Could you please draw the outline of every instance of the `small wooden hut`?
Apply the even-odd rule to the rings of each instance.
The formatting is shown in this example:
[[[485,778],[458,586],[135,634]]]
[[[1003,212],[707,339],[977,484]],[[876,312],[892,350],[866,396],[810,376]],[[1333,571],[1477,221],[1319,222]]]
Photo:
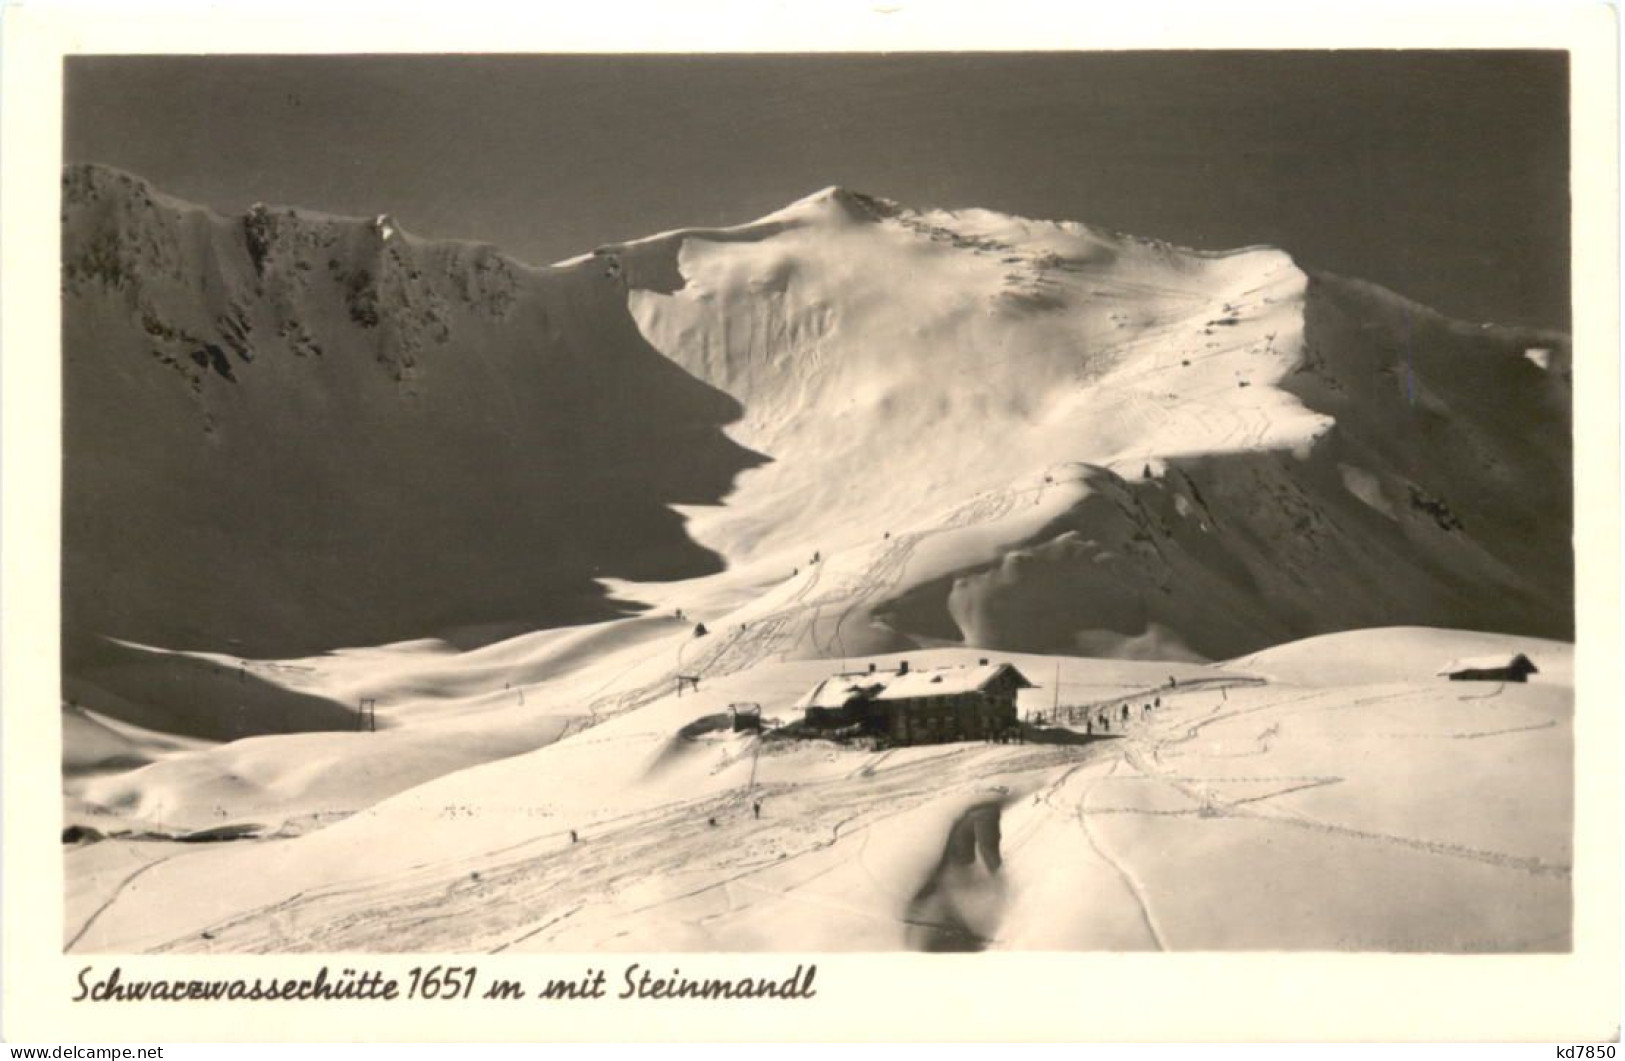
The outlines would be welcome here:
[[[1438,676],[1445,676],[1454,681],[1471,681],[1526,682],[1528,675],[1538,673],[1538,668],[1523,652],[1452,660],[1438,672]]]

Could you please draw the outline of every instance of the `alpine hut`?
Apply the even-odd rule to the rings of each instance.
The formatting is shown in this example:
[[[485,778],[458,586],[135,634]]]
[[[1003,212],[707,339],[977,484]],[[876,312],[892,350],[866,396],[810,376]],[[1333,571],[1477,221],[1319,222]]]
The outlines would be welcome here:
[[[1524,653],[1494,655],[1452,660],[1438,672],[1438,676],[1446,676],[1453,681],[1477,680],[1482,681],[1526,682],[1529,674],[1539,673],[1538,668]]]
[[[729,713],[732,732],[760,732],[762,728],[761,708],[759,703],[748,702],[729,704]]]
[[[912,670],[904,660],[896,671],[871,671],[836,675],[817,684],[798,704],[812,728],[849,728],[855,731],[882,735],[899,744],[939,743],[960,740],[995,738],[1015,730],[1018,718],[1016,701],[1019,690],[1037,687],[1010,663],[993,664],[984,659],[976,665]]]

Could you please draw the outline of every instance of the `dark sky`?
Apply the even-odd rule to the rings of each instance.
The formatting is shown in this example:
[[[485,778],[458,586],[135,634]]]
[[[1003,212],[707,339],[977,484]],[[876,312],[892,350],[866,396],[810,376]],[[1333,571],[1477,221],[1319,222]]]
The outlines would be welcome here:
[[[66,158],[126,167],[175,194],[234,213],[259,200],[357,216],[389,211],[418,235],[486,240],[537,264],[668,228],[745,222],[825,185],[840,184],[918,207],[981,206],[1032,217],[1075,220],[1205,248],[1277,243],[1305,264],[1373,280],[1463,319],[1569,326],[1567,56],[1561,52],[1146,52],[826,56],[80,57],[67,60]]]

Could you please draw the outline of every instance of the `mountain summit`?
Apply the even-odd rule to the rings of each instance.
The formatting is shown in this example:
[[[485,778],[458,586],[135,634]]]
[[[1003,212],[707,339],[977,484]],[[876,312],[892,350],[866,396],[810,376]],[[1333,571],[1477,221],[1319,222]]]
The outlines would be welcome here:
[[[621,247],[630,275],[680,276],[681,283],[629,287],[629,308],[652,346],[744,407],[731,436],[774,461],[744,474],[725,506],[692,513],[694,537],[738,564],[802,551],[919,549],[852,574],[865,598],[838,621],[839,639],[809,638],[833,655],[946,643],[1013,649],[1220,658],[1312,633],[1399,622],[1563,636],[1572,633],[1571,481],[1569,344],[1563,335],[1456,322],[1375,286],[1305,269],[1275,247],[1205,253],[1070,222],[1033,221],[982,210],[921,212],[832,188],[740,229],[670,235]]]

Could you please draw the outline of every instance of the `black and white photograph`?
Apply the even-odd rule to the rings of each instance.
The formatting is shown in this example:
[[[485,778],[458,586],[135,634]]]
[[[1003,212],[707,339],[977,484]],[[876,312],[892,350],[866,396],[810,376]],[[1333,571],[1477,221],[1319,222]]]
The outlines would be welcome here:
[[[894,953],[1571,955],[1576,949],[1576,719],[1617,705],[1576,700],[1577,563],[1575,399],[1587,381],[1576,334],[1570,52],[1547,47],[1065,49],[1021,50],[76,54],[62,60],[59,271],[59,780],[59,866],[61,954],[105,972],[109,958],[303,955],[666,956],[645,966],[645,989],[702,998],[810,993],[816,957]],[[796,955],[755,980],[686,977],[685,955]]]

